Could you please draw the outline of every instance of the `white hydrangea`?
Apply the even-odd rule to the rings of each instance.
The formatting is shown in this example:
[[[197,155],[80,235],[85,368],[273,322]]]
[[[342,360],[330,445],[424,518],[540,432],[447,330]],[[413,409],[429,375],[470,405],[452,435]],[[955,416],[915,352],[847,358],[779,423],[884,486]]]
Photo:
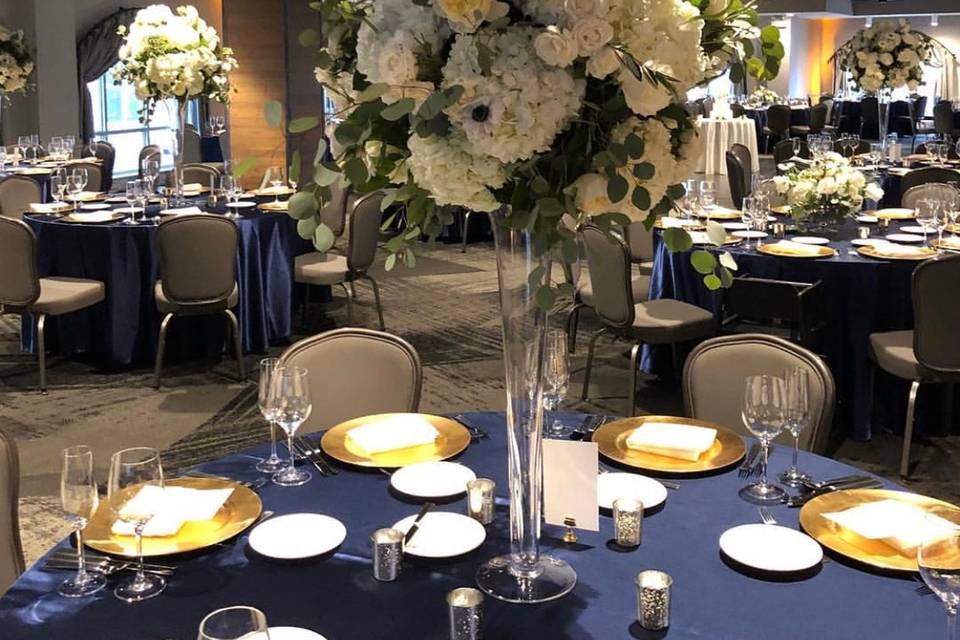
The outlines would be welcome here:
[[[471,153],[468,149],[470,145],[462,133],[455,132],[446,137],[432,136],[423,138],[415,134],[409,138],[408,145],[410,156],[406,162],[406,166],[418,186],[429,191],[437,204],[459,206],[478,211],[492,211],[500,206],[490,189],[502,187],[508,176],[503,164],[493,158]]]
[[[876,183],[868,182],[864,173],[850,165],[850,161],[839,154],[831,152],[826,154],[809,166],[800,167],[790,164],[783,175],[774,178],[774,185],[777,193],[784,196],[791,209],[791,214],[797,219],[802,219],[816,215],[818,207],[829,207],[852,212],[860,209],[866,199],[878,201],[884,196],[883,189]]]
[[[558,134],[564,130],[581,108],[586,82],[574,78],[567,70],[548,66],[538,57],[533,42],[539,31],[533,28],[519,27],[508,31],[478,35],[458,35],[451,49],[448,61],[443,69],[444,87],[459,85],[465,90],[459,101],[445,110],[451,122],[463,131],[476,154],[492,156],[505,163],[528,159],[537,153],[548,150]],[[489,74],[482,73],[477,46],[478,38],[492,52]]]
[[[898,21],[881,21],[862,31],[852,38],[845,60],[845,65],[852,74],[855,82],[862,90],[873,93],[883,89],[907,86],[913,91],[923,82],[923,66],[933,55],[926,37],[912,30],[908,21],[902,19]]]

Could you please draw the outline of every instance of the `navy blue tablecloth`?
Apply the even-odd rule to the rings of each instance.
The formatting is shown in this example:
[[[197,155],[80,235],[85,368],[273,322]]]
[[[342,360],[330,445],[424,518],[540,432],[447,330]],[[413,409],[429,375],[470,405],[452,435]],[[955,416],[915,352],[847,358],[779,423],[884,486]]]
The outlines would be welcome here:
[[[108,368],[152,361],[161,317],[155,305],[154,284],[160,276],[155,243],[157,227],[152,223],[133,225],[118,224],[90,225],[67,223],[42,215],[27,215],[24,219],[36,233],[38,246],[38,270],[40,276],[66,276],[96,279],[105,282],[107,298],[103,304],[48,322],[47,329],[51,344],[60,355],[88,354]],[[248,208],[236,222],[240,235],[237,265],[239,296],[238,314],[244,351],[262,353],[271,345],[283,343],[292,333],[293,315],[293,263],[295,256],[312,250],[310,243],[297,236],[295,221],[282,213],[262,213]],[[222,316],[175,319],[171,327],[173,353],[219,353],[225,344],[226,326]],[[32,323],[24,323],[22,346],[27,350],[34,351]]]
[[[338,517],[347,527],[347,538],[334,555],[311,562],[279,564],[260,557],[247,548],[245,535],[235,544],[186,559],[173,559],[179,567],[165,594],[134,606],[119,602],[108,590],[78,601],[58,597],[55,590],[67,573],[29,569],[0,601],[0,630],[5,640],[127,640],[137,638],[188,640],[205,614],[224,605],[245,604],[263,609],[271,625],[310,627],[330,640],[447,640],[446,593],[455,587],[473,586],[477,566],[508,548],[507,455],[503,413],[467,414],[470,423],[487,431],[490,437],[470,445],[459,460],[497,483],[497,513],[484,546],[460,559],[436,563],[407,562],[397,583],[377,583],[371,576],[370,533],[417,511],[419,505],[402,502],[389,491],[389,479],[380,473],[343,470],[336,477],[314,479],[298,489],[267,486],[260,492],[265,508],[280,514],[307,511]],[[564,599],[532,607],[485,599],[486,637],[492,640],[661,638],[711,640],[739,640],[756,637],[783,640],[940,638],[945,627],[945,613],[935,596],[919,594],[913,579],[877,575],[839,560],[825,563],[814,577],[797,582],[773,582],[741,574],[727,566],[719,556],[718,539],[723,531],[739,524],[760,522],[757,509],[736,496],[745,481],[733,470],[718,476],[680,481],[681,489],[670,492],[664,508],[645,519],[642,546],[631,552],[617,552],[607,544],[614,535],[611,517],[601,516],[599,533],[580,532],[580,542],[571,548],[559,541],[561,530],[545,525],[542,547],[572,564],[579,576],[576,588]],[[637,627],[634,576],[644,569],[662,569],[674,578],[671,625],[665,633],[650,633]],[[257,477],[249,458],[235,455],[205,466],[204,470],[245,480]],[[801,454],[801,467],[821,478],[851,474],[852,468],[815,455]],[[798,510],[774,506],[773,515],[785,526],[798,527]],[[789,464],[789,450],[778,446],[771,457],[770,471],[777,473]],[[465,501],[460,499],[437,509],[464,513]],[[565,415],[564,420],[579,425],[583,415]]]
[[[224,158],[222,149],[220,136],[203,136],[201,139],[201,161],[205,163],[220,163],[224,162]]]

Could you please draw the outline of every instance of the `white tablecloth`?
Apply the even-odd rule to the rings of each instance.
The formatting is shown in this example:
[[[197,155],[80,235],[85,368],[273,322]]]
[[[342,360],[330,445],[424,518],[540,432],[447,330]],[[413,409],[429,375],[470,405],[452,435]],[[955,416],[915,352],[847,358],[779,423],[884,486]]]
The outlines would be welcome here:
[[[698,166],[698,171],[708,174],[727,174],[726,168],[725,153],[736,143],[743,144],[750,149],[752,160],[752,169],[754,173],[759,171],[758,149],[755,122],[751,119],[745,118],[719,120],[711,118],[701,118],[698,125],[705,144],[704,153]]]

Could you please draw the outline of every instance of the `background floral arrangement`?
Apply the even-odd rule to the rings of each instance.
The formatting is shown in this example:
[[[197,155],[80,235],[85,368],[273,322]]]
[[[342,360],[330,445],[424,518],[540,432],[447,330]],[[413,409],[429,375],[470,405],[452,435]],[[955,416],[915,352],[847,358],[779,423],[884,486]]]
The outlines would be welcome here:
[[[893,89],[906,86],[913,92],[922,82],[924,64],[931,60],[935,41],[929,36],[913,29],[906,19],[879,21],[872,26],[859,31],[854,37],[840,48],[837,53],[844,68],[850,72],[854,83],[862,90],[873,93],[886,89]]]
[[[829,152],[809,166],[799,166],[793,163],[786,163],[784,175],[775,176],[772,180],[778,194],[785,197],[790,209],[790,215],[797,221],[815,220],[819,217],[839,218],[860,210],[865,200],[879,201],[884,195],[883,189],[876,183],[868,182],[864,173],[852,167],[849,160],[834,152]]]
[[[195,97],[204,96],[221,103],[229,102],[230,85],[228,75],[237,65],[230,48],[222,47],[215,29],[207,25],[193,6],[179,6],[175,13],[167,5],[151,5],[139,11],[129,29],[120,26],[119,33],[125,37],[118,54],[121,66],[115,75],[115,82],[128,81],[134,86],[137,97],[144,102],[143,119],[149,118],[157,101],[170,98],[183,102]]]
[[[28,79],[34,68],[32,53],[26,43],[23,31],[12,31],[0,25],[0,99],[15,93],[25,93],[29,88]]]
[[[775,104],[781,98],[776,92],[764,86],[761,86],[756,88],[750,96],[750,101],[753,102],[763,104]]]
[[[509,205],[508,225],[534,230],[543,251],[558,247],[565,261],[577,256],[575,232],[559,221],[566,213],[581,222],[588,216],[605,228],[666,214],[683,194],[682,181],[692,173],[702,148],[693,119],[681,108],[687,90],[731,70],[731,80],[740,82],[747,72],[764,79],[776,75],[783,52],[776,27],[758,28],[754,5],[734,0],[322,0],[310,4],[321,13],[327,43],[319,49],[316,75],[337,108],[338,123],[331,144],[335,161],[321,162],[325,149],[318,150],[312,184],[291,199],[290,215],[300,220],[301,234],[312,234],[319,250],[327,249],[332,236],[319,219],[318,210],[331,197],[330,186],[342,179],[361,193],[396,185],[383,204],[405,203],[405,227],[386,244],[388,269],[398,261],[413,265],[412,242],[421,235],[435,236],[453,220],[453,206],[488,212]],[[301,33],[302,44],[319,42],[316,33]],[[553,302],[553,290],[543,296],[544,303]]]

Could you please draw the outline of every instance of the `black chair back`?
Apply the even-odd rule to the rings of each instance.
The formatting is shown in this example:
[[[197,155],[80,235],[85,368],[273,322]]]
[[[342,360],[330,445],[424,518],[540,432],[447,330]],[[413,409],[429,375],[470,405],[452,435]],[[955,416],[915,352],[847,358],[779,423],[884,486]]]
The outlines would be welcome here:
[[[737,209],[741,209],[743,205],[743,200],[749,190],[749,183],[747,180],[745,169],[737,155],[732,151],[726,151],[725,156],[729,188],[734,205]]]
[[[742,117],[746,115],[746,110],[741,104],[733,103],[729,106],[731,106],[731,110],[733,117],[738,118]]]
[[[788,105],[771,105],[767,111],[767,126],[775,135],[782,136],[786,136],[789,131],[791,123],[792,111]]]
[[[779,165],[790,160],[793,156],[793,139],[788,139],[777,143],[774,147],[773,154],[775,165]],[[808,160],[810,159],[810,152],[806,141],[801,140],[801,147],[799,157]]]
[[[828,104],[822,102],[812,108],[810,118],[810,126],[809,133],[814,134],[818,134],[822,132],[827,123],[827,120],[829,108]]]
[[[937,167],[926,167],[909,172],[901,178],[901,193],[905,193],[911,188],[920,185],[930,183],[936,183],[953,184],[960,180],[960,173],[952,169]]]
[[[912,291],[914,315],[914,353],[919,363],[926,368],[954,379],[960,378],[960,342],[955,335],[960,322],[960,296],[956,296],[956,286],[960,278],[960,255],[945,255],[923,262],[914,271],[912,281]]]
[[[935,129],[938,135],[951,135],[954,131],[954,115],[952,102],[942,101],[936,104],[933,112]]]

